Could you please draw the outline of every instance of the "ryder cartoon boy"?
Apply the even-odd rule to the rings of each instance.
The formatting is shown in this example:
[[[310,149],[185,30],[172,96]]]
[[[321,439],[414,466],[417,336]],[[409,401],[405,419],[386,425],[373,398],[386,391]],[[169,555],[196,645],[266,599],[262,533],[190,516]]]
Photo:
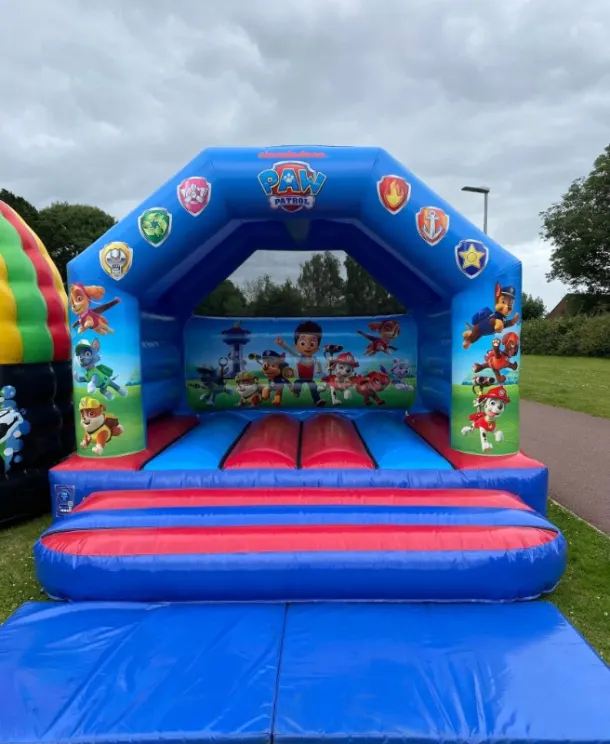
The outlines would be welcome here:
[[[322,374],[323,370],[320,362],[316,355],[319,350],[322,338],[322,329],[320,325],[312,321],[306,321],[297,326],[294,333],[294,348],[287,344],[278,336],[276,343],[288,353],[297,358],[297,369],[298,379],[292,384],[291,391],[295,397],[299,399],[303,385],[309,388],[314,404],[319,407],[324,406],[326,402],[321,399],[314,377],[315,373]]]

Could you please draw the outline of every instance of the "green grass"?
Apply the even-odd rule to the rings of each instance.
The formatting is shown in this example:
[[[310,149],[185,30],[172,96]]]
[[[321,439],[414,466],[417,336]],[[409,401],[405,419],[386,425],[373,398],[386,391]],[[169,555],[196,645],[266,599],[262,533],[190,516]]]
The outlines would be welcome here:
[[[550,518],[563,532],[569,543],[569,555],[567,571],[557,590],[549,598],[581,632],[606,660],[610,662],[610,538],[601,534],[557,505],[551,503]],[[47,517],[26,524],[0,531],[0,623],[25,601],[44,599],[35,577],[32,550],[33,543],[50,521]]]
[[[610,359],[570,357],[536,356],[527,355],[522,358],[520,380],[520,393],[522,398],[610,419]]]
[[[493,435],[487,436],[494,449],[486,453],[482,453],[479,431],[474,431],[465,436],[461,434],[461,429],[469,424],[469,416],[477,410],[473,405],[475,397],[471,387],[466,385],[453,385],[452,400],[452,446],[456,449],[470,454],[503,455],[514,453],[519,449],[518,408],[519,392],[515,385],[504,385],[510,400],[505,412],[497,422],[497,429],[502,431],[504,435],[504,441],[496,442]]]

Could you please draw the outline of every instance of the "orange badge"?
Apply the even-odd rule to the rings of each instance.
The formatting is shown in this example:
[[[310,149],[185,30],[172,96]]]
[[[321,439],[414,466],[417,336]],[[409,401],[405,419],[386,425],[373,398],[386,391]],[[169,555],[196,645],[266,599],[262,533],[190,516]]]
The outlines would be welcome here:
[[[417,212],[416,221],[418,231],[423,240],[432,246],[440,242],[447,233],[449,226],[449,216],[441,209],[437,207],[424,207]]]
[[[383,206],[392,214],[396,214],[402,210],[409,200],[411,188],[404,178],[394,175],[386,175],[379,180],[377,184],[378,196]]]

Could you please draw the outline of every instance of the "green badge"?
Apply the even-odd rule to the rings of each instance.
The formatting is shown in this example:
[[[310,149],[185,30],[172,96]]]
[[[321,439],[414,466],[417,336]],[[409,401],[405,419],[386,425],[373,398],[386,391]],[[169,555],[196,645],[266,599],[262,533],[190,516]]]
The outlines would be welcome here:
[[[157,207],[153,207],[144,211],[138,218],[138,224],[141,235],[148,242],[155,247],[160,246],[168,237],[171,231],[172,220],[172,216],[165,208]]]

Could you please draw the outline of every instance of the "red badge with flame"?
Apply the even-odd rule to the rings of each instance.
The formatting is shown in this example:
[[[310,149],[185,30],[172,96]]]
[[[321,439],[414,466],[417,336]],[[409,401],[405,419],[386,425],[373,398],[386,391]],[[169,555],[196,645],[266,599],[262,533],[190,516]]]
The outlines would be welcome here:
[[[416,223],[419,234],[423,240],[431,246],[435,245],[443,239],[447,233],[449,228],[449,215],[443,210],[437,207],[424,207],[417,212]]]
[[[404,178],[396,175],[386,175],[379,180],[377,184],[378,196],[383,206],[392,214],[396,214],[401,211],[408,201],[410,196],[411,187]]]

